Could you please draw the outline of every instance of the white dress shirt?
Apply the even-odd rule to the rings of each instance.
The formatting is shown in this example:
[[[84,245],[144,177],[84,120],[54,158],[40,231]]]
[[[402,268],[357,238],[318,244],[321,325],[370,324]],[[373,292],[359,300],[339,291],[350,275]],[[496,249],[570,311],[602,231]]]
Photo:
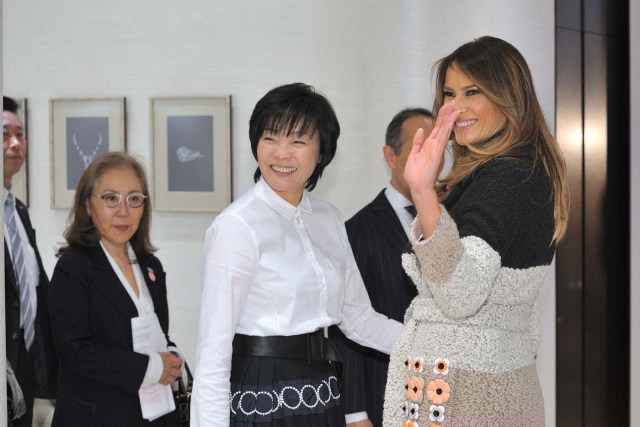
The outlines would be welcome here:
[[[399,219],[408,238],[410,235],[412,221],[413,223],[414,218],[404,207],[413,206],[413,203],[404,196],[389,183],[386,188],[384,193]]]
[[[30,244],[26,230],[22,221],[16,211],[15,202],[15,194],[14,196],[14,204],[12,205],[11,212],[7,212],[7,214],[13,215],[15,222],[19,239],[21,240],[20,248],[23,255],[23,260],[26,271],[26,277],[27,285],[30,289],[30,299],[29,303],[33,314],[37,312],[37,297],[36,288],[39,283],[39,277],[40,273],[34,248]],[[13,261],[12,244],[8,241],[6,246],[9,252],[9,255]],[[9,193],[3,186],[3,208]],[[6,222],[5,222],[4,229],[5,241],[9,234]],[[23,328],[23,319],[20,315],[20,327]]]
[[[364,345],[389,354],[404,325],[375,312],[372,308],[347,238],[343,219],[334,206],[311,196],[305,191],[298,207],[293,206],[277,195],[262,178],[253,188],[219,214],[206,232],[204,281],[196,358],[196,374],[191,404],[191,425],[195,427],[229,426],[229,402],[232,343],[235,333],[262,336],[287,336],[312,332],[320,328],[337,324],[348,338]]]

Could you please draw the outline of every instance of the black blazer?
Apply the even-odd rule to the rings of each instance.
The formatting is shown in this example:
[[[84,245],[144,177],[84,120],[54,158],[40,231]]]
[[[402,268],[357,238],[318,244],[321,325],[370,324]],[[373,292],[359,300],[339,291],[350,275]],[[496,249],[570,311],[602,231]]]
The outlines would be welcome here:
[[[56,349],[60,360],[60,375],[56,407],[52,425],[68,427],[129,427],[148,424],[142,419],[138,390],[143,380],[149,361],[149,356],[133,352],[131,319],[138,316],[137,309],[112,268],[102,248],[98,246],[93,248],[68,249],[59,259],[52,277],[49,301]],[[154,255],[138,259],[163,331],[167,335],[169,323],[165,276],[161,263]],[[164,426],[175,425],[177,418],[175,411],[155,421],[152,425]]]
[[[31,397],[55,398],[58,369],[58,364],[53,345],[47,302],[47,297],[49,286],[49,281],[43,266],[36,242],[35,231],[31,224],[27,208],[20,200],[16,199],[16,211],[26,231],[30,243],[34,250],[39,270],[39,282],[36,289],[37,301],[37,309],[35,325],[35,337],[30,352],[34,366],[34,385],[33,396],[26,396],[31,393],[28,388],[23,388],[27,402]],[[20,345],[24,346],[20,326],[20,300],[18,286],[12,261],[9,255],[9,251],[5,240],[4,248],[5,260],[5,309],[6,331],[6,357],[15,371],[20,361],[18,360]]]
[[[417,290],[402,268],[401,255],[404,250],[409,249],[409,241],[400,221],[382,190],[375,199],[346,222],[346,228],[355,259],[375,310],[393,319],[403,322],[406,309],[417,294]],[[344,363],[342,395],[341,400],[347,414],[366,411],[374,426],[382,426],[382,415],[389,356],[372,349],[360,346],[344,337],[337,327],[332,326],[329,334],[341,353]]]

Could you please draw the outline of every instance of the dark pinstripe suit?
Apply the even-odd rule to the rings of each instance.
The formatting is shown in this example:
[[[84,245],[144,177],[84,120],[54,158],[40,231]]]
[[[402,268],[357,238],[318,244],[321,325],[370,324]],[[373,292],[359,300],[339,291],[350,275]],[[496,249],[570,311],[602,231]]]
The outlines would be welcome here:
[[[375,310],[401,322],[408,306],[417,294],[417,290],[401,267],[401,254],[408,246],[409,242],[401,223],[383,191],[375,199],[346,222],[346,228],[356,261]],[[330,329],[330,337],[334,341],[344,360],[344,374],[342,396],[342,403],[347,414],[366,411],[370,419],[376,427],[381,426],[384,394],[389,360],[388,356],[375,350],[363,347],[345,338],[338,328],[333,325]]]
[[[5,262],[5,311],[6,333],[6,358],[11,364],[16,374],[16,377],[22,388],[27,406],[27,412],[20,418],[12,423],[16,426],[31,426],[34,397],[54,399],[56,394],[58,367],[58,361],[55,353],[49,318],[49,313],[47,305],[47,296],[49,283],[36,243],[36,236],[30,220],[27,208],[20,200],[16,198],[16,211],[26,231],[30,243],[34,250],[36,259],[40,274],[38,286],[36,287],[37,303],[35,334],[34,341],[28,353],[25,346],[23,332],[20,326],[20,300],[19,289],[12,261],[10,257],[6,241],[4,246]]]

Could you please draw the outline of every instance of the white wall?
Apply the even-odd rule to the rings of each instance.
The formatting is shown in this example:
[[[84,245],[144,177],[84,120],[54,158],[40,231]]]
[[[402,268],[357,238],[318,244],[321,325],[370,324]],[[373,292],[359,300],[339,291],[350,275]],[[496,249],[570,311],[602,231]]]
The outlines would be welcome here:
[[[531,66],[541,102],[553,128],[554,108],[554,2],[550,0],[417,1],[261,0],[139,0],[82,1],[9,0],[4,3],[4,81],[6,94],[29,98],[29,152],[31,216],[38,230],[39,245],[49,274],[55,266],[54,249],[61,240],[67,212],[50,209],[50,160],[48,99],[58,97],[124,96],[127,100],[127,150],[150,158],[149,97],[221,94],[232,94],[234,196],[240,195],[250,187],[255,166],[247,138],[248,119],[256,101],[271,87],[288,82],[303,81],[314,85],[332,101],[343,127],[337,156],[315,191],[319,195],[335,203],[347,218],[372,199],[388,179],[381,153],[384,131],[393,114],[407,106],[431,106],[432,94],[430,75],[433,62],[474,37],[489,34],[507,39],[521,50]],[[192,365],[201,282],[203,236],[214,216],[210,214],[155,212],[152,236],[168,274],[172,337],[179,343]],[[546,402],[548,425],[554,425],[555,401],[555,281],[551,273],[541,292],[542,301],[543,337],[539,355],[540,374]]]
[[[635,426],[640,425],[640,115],[640,83],[637,78],[640,74],[640,30],[637,24],[640,20],[640,1],[630,1],[630,36],[631,52],[630,56],[631,96],[631,213],[631,317],[631,390],[630,398],[631,408],[631,419],[630,425]]]

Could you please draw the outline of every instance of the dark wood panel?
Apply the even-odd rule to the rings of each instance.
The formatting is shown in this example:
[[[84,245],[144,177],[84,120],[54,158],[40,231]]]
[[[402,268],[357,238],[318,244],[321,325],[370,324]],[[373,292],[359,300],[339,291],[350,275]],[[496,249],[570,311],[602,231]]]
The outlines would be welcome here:
[[[607,380],[608,374],[606,353],[607,343],[607,301],[610,296],[607,294],[606,255],[604,241],[606,233],[605,199],[607,176],[607,129],[606,40],[604,36],[597,34],[584,33],[584,107],[585,129],[585,201],[585,252],[584,321],[584,392],[585,426],[599,427],[610,423],[610,414],[602,410],[603,397],[602,390],[607,390]]]
[[[582,15],[581,17],[582,4],[582,0],[556,0],[555,6],[556,14],[556,27],[559,28],[580,31],[582,27]]]
[[[583,0],[583,28],[584,32],[604,35],[607,31],[607,1],[599,0]]]
[[[611,0],[608,4],[608,28],[606,42],[607,70],[607,183],[604,204],[607,231],[604,241],[606,256],[607,293],[609,297],[607,301],[607,343],[606,348],[608,373],[607,380],[607,406],[615,409],[615,414],[607,418],[609,424],[630,426],[630,400],[629,396],[630,378],[630,308],[629,304],[631,280],[630,249],[631,242],[630,237],[630,152],[631,142],[630,129],[629,18],[629,4],[618,0]]]
[[[630,134],[629,95],[629,0],[582,0],[578,2],[556,0],[556,136],[565,153],[572,203],[568,232],[557,251],[557,426],[578,426],[629,425],[629,363],[630,225],[629,176]],[[576,3],[580,9],[581,27],[575,30]]]
[[[582,396],[583,384],[583,281],[584,262],[583,185],[583,153],[582,44],[582,37],[579,31],[556,29],[556,137],[563,151],[567,163],[568,177],[571,196],[571,208],[567,232],[557,249],[556,294],[557,314],[556,345],[557,358],[556,369],[556,417],[558,426],[581,426],[583,418],[583,400]]]
[[[584,32],[588,33],[619,37],[623,38],[628,37],[629,0],[582,0],[583,4],[583,28]]]

